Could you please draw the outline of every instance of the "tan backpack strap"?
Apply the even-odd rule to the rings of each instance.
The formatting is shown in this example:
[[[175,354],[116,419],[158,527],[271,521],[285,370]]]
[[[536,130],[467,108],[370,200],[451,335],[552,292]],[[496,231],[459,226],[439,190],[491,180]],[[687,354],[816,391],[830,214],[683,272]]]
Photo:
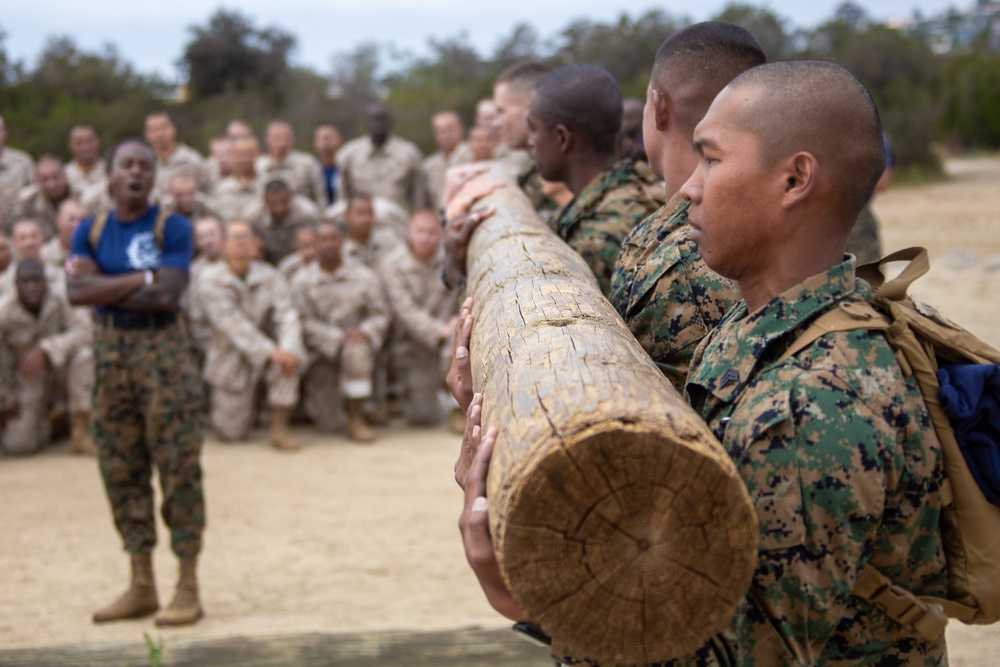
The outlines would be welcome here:
[[[164,240],[164,233],[167,219],[171,213],[169,209],[165,206],[161,206],[158,216],[154,224],[153,234],[157,244],[162,250]]]
[[[873,330],[883,330],[888,329],[889,325],[885,318],[868,303],[860,302],[843,302],[816,318],[795,340],[778,360],[778,364],[798,353],[826,334],[833,332],[851,331],[860,329]]]
[[[928,251],[921,247],[913,247],[894,252],[875,262],[859,265],[855,272],[857,276],[867,281],[876,291],[875,296],[891,300],[901,300],[906,297],[909,286],[919,278],[927,273],[930,267]],[[882,269],[882,265],[899,261],[905,261],[909,262],[906,268],[893,280],[886,282]]]
[[[95,218],[90,229],[88,240],[91,251],[96,254],[99,241],[104,228],[106,225],[108,218],[108,213],[105,212]]]
[[[852,593],[869,602],[887,616],[904,626],[915,630],[926,639],[932,641],[940,637],[949,621],[942,605],[957,606],[948,601],[935,598],[920,598],[909,591],[892,583],[890,579],[869,564],[860,571]]]

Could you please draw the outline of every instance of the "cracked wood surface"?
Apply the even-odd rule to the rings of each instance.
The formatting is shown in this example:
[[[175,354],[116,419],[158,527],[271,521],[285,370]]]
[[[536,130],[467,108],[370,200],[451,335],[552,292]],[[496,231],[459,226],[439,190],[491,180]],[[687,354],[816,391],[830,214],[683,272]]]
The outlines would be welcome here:
[[[501,430],[488,480],[492,537],[504,575],[517,600],[554,639],[554,644],[608,664],[655,662],[690,652],[728,624],[736,605],[747,591],[757,555],[757,522],[749,498],[731,460],[698,417],[663,377],[601,293],[583,260],[544,226],[517,187],[506,187],[484,199],[498,210],[475,231],[469,246],[469,292],[475,299],[471,355],[476,390],[484,393],[483,428],[494,425]]]

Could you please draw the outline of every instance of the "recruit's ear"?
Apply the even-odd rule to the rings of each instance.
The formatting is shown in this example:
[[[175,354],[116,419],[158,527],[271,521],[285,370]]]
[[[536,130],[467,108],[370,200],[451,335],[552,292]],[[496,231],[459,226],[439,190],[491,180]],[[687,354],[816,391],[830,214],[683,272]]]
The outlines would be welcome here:
[[[673,101],[669,94],[651,88],[648,92],[654,117],[654,121],[657,131],[664,133],[676,122],[676,113]]]
[[[807,152],[799,152],[787,158],[782,175],[784,187],[784,195],[782,203],[785,209],[791,208],[802,202],[817,188],[820,166],[815,156]]]
[[[561,153],[566,154],[571,150],[573,142],[573,134],[564,124],[557,124],[553,130],[553,133],[556,145],[558,146]]]

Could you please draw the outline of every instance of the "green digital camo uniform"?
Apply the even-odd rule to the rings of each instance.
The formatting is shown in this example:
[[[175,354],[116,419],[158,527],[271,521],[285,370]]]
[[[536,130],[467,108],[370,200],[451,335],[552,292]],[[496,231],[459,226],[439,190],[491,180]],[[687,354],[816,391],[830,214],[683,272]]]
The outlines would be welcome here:
[[[946,665],[944,637],[930,643],[851,594],[859,571],[868,562],[896,583],[919,595],[945,596],[947,579],[939,526],[943,473],[941,449],[914,378],[904,378],[891,348],[880,333],[857,331],[828,334],[784,362],[775,361],[811,319],[835,304],[868,301],[871,292],[866,283],[855,281],[850,262],[844,262],[790,289],[750,316],[742,302],[728,314],[695,355],[687,389],[693,407],[713,429],[737,465],[757,510],[761,538],[758,564],[751,587],[730,628],[715,648],[725,648],[723,663],[746,665]]]
[[[557,215],[559,210],[558,204],[544,193],[541,177],[534,162],[517,177],[517,184],[528,197],[532,206],[546,224],[555,231],[553,227],[553,221]]]
[[[624,239],[638,222],[664,205],[665,200],[663,187],[645,165],[626,160],[618,163],[610,170],[597,176],[572,200],[564,207],[555,220],[554,227],[559,236],[584,259],[595,275],[604,295],[610,294],[612,273]]]
[[[661,209],[638,224],[624,240],[612,280],[610,300],[640,344],[678,391],[683,390],[691,357],[699,343],[717,324],[738,299],[736,285],[708,269],[702,260],[696,244],[691,240],[687,217],[689,203],[676,196]]]
[[[199,461],[202,443],[202,386],[189,341],[177,323],[160,329],[130,330],[98,325],[95,329],[94,354],[96,365],[94,392],[94,436],[98,446],[100,466],[117,528],[129,553],[151,552],[156,542],[153,492],[150,484],[152,464],[156,464],[163,493],[162,515],[170,530],[172,551],[182,558],[199,554],[205,514]]]
[[[940,447],[914,380],[904,378],[883,335],[864,331],[828,334],[783,362],[776,361],[814,317],[839,302],[861,302],[871,296],[867,283],[855,283],[850,262],[844,262],[784,293],[750,316],[743,302],[732,309],[696,352],[687,388],[692,405],[715,432],[735,462],[755,505],[760,527],[759,559],[750,590],[737,609],[731,626],[694,654],[670,663],[681,665],[736,665],[744,667],[881,665],[894,667],[946,665],[944,637],[930,643],[851,594],[859,570],[868,562],[901,586],[921,595],[945,595],[946,571],[938,526],[943,474]],[[567,664],[581,664],[580,660],[561,658]]]

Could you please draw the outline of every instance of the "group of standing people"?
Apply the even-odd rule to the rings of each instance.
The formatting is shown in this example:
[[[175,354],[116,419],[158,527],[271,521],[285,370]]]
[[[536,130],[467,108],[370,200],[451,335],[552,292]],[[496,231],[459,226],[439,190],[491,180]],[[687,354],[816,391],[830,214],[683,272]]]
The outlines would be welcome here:
[[[515,96],[508,71],[493,86],[500,112],[524,118],[538,172],[562,175],[577,198],[556,217],[556,231],[574,248],[574,231],[563,226],[573,208],[589,197],[599,202],[574,223],[598,246],[605,239],[603,262],[589,243],[578,249],[635,338],[709,426],[734,461],[756,511],[760,540],[757,565],[749,588],[726,629],[670,665],[948,664],[942,625],[926,623],[933,610],[917,596],[946,597],[948,575],[941,535],[944,475],[941,448],[914,377],[901,368],[883,334],[866,330],[830,331],[802,345],[794,345],[811,322],[832,308],[848,310],[871,299],[871,287],[855,275],[856,258],[845,253],[849,235],[886,169],[887,157],[878,112],[866,88],[844,68],[826,61],[769,62],[756,39],[742,27],[715,21],[686,27],[663,42],[654,62],[643,114],[644,146],[652,171],[662,178],[666,203],[619,231],[622,216],[611,214],[614,186],[597,193],[596,183],[613,181],[609,166],[580,190],[570,170],[599,160],[604,71],[583,65],[525,75]],[[485,479],[499,430],[479,427],[487,396],[473,395],[469,343],[475,320],[468,300],[461,311],[449,385],[470,419],[454,475],[466,494],[460,525],[467,557],[491,605],[541,641],[547,636],[510,592],[491,544]],[[477,179],[457,194],[446,227],[446,276],[457,285],[463,281],[466,247],[471,230],[493,212],[474,203],[492,187]],[[598,664],[575,647],[553,643],[549,650],[558,664]],[[873,567],[891,586],[876,594],[862,590],[860,571]],[[903,614],[877,601],[880,594],[911,600]],[[542,212],[526,172],[520,183]]]

